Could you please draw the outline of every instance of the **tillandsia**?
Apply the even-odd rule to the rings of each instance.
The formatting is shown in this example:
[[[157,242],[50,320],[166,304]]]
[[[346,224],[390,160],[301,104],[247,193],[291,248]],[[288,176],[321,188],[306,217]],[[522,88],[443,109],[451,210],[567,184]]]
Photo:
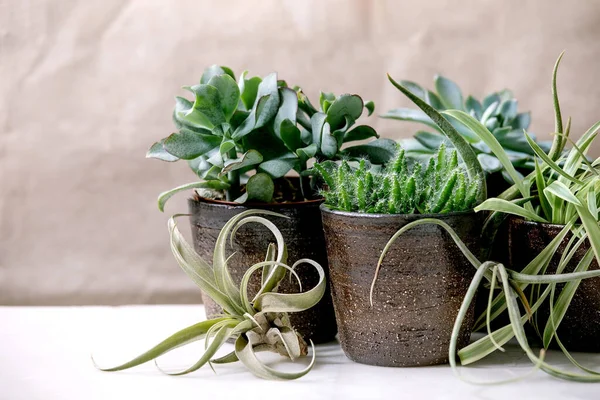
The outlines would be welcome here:
[[[435,92],[410,81],[401,81],[401,84],[429,105],[439,111],[456,110],[463,111],[476,119],[490,131],[509,155],[513,166],[523,173],[533,170],[535,154],[523,134],[523,130],[529,128],[531,117],[529,112],[518,112],[518,103],[512,92],[506,89],[489,94],[480,101],[469,94],[465,99],[459,86],[451,80],[437,74],[434,79]],[[398,108],[389,111],[381,116],[384,118],[421,123],[434,130],[417,131],[412,138],[401,141],[406,150],[406,154],[410,159],[425,161],[433,155],[442,143],[448,143],[440,129],[428,116],[419,110],[407,108]],[[499,171],[508,182],[513,182],[512,178],[507,174],[489,146],[470,130],[457,120],[448,120],[474,149],[481,164],[488,175]],[[539,146],[547,151],[549,147],[548,142],[539,142]]]
[[[315,109],[299,87],[291,88],[273,72],[263,78],[257,77],[247,78],[247,71],[242,73],[236,84],[234,72],[230,68],[213,65],[205,70],[199,84],[183,87],[194,95],[193,101],[177,96],[172,118],[178,131],[152,145],[146,156],[167,161],[187,160],[190,167],[200,180],[167,191],[159,195],[159,208],[163,210],[165,202],[177,192],[192,189],[200,189],[211,196],[241,203],[248,201],[268,202],[311,199],[315,192],[306,173],[308,161],[314,158],[318,160],[360,156],[368,157],[374,163],[384,162],[392,156],[393,140],[379,139],[375,130],[367,125],[354,126],[365,108],[371,115],[374,108],[373,102],[364,103],[360,96],[351,94],[336,95],[321,93],[321,110]],[[290,194],[277,198],[276,187],[286,188],[282,181],[292,169],[301,175],[299,187]],[[342,149],[342,144],[363,139],[375,139],[367,144]]]
[[[477,182],[471,180],[467,174],[464,165],[459,163],[457,150],[447,150],[443,143],[436,155],[429,160],[427,167],[423,168],[420,163],[409,165],[406,159],[405,149],[400,148],[394,158],[388,162],[382,170],[369,168],[366,160],[360,160],[357,167],[353,167],[344,159],[339,165],[330,161],[315,164],[315,168],[327,186],[322,192],[326,205],[331,209],[344,211],[366,213],[407,214],[434,214],[472,210],[477,203],[479,196]]]
[[[223,315],[188,327],[174,334],[143,354],[124,364],[110,368],[99,368],[104,371],[117,371],[127,369],[152,360],[174,349],[194,341],[205,339],[205,351],[197,362],[185,370],[165,373],[172,375],[181,375],[195,371],[207,364],[220,364],[240,361],[256,376],[267,379],[295,379],[303,376],[311,370],[315,362],[314,345],[310,364],[306,368],[295,372],[279,371],[262,363],[256,356],[254,352],[265,351],[275,352],[292,360],[308,354],[308,345],[290,324],[288,313],[307,310],[319,302],[325,291],[326,286],[324,270],[318,263],[309,259],[300,259],[291,266],[286,265],[287,251],[282,235],[273,222],[256,214],[284,217],[280,214],[262,210],[248,210],[237,215],[228,221],[221,231],[216,241],[212,266],[200,257],[184,239],[177,227],[175,216],[169,220],[170,246],[175,259],[187,275],[207,294],[223,308]],[[275,236],[277,244],[270,244],[266,252],[265,260],[250,267],[244,275],[239,286],[234,283],[227,267],[226,247],[228,239],[233,240],[237,230],[243,225],[251,222],[265,225]],[[318,271],[319,281],[311,290],[292,294],[276,293],[279,282],[289,273],[300,281],[293,268],[304,263],[310,264]],[[261,288],[252,299],[248,292],[248,285],[251,275],[262,269]],[[230,338],[235,340],[234,350],[227,355],[215,358],[216,353]]]
[[[600,270],[590,268],[592,263],[600,261],[600,236],[598,195],[600,191],[600,159],[590,162],[585,156],[600,130],[600,122],[596,123],[565,151],[565,146],[570,140],[570,119],[564,127],[556,86],[557,71],[562,57],[562,53],[553,69],[552,86],[556,130],[550,151],[545,152],[525,133],[526,140],[537,157],[534,162],[535,168],[526,178],[520,179],[501,145],[487,127],[465,112],[454,110],[444,113],[458,120],[484,141],[515,180],[515,184],[499,196],[487,200],[474,210],[492,212],[485,223],[492,228],[508,213],[536,222],[561,224],[563,228],[538,255],[518,272],[499,263],[490,261],[483,263],[476,258],[448,225],[438,219],[424,219],[404,226],[388,242],[379,261],[378,268],[390,247],[400,235],[420,224],[436,224],[444,228],[452,237],[462,252],[477,270],[456,320],[449,352],[451,366],[455,369],[459,330],[475,297],[475,293],[484,278],[490,283],[490,289],[487,310],[475,321],[475,329],[487,328],[487,335],[462,349],[457,350],[462,365],[472,364],[501,348],[514,337],[534,366],[558,378],[586,382],[600,382],[600,373],[581,365],[569,352],[559,338],[558,329],[582,280],[600,276]],[[554,341],[574,367],[580,369],[583,373],[561,370],[544,361],[544,352]],[[543,346],[539,356],[531,349],[524,327],[525,323],[531,323],[540,337]],[[491,321],[507,311],[510,323],[498,329],[491,330]],[[541,308],[549,309],[548,318],[536,318]],[[548,269],[552,259],[559,260],[555,270]],[[579,248],[585,249],[583,256],[576,254]],[[495,291],[497,284],[500,292]]]

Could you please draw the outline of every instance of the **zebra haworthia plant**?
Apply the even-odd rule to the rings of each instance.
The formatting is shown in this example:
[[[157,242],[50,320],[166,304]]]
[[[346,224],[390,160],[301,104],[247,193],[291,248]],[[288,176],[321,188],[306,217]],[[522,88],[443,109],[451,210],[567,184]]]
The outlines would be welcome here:
[[[184,370],[175,372],[165,372],[171,375],[181,375],[195,371],[206,364],[219,364],[240,361],[256,376],[267,379],[296,379],[308,373],[315,363],[315,353],[313,348],[312,360],[306,368],[296,372],[279,371],[260,362],[254,352],[271,351],[293,360],[308,353],[308,347],[304,340],[291,326],[288,313],[303,311],[316,305],[324,294],[326,286],[324,270],[318,263],[308,259],[297,260],[291,267],[286,264],[287,252],[281,233],[271,221],[256,214],[284,217],[280,214],[262,210],[248,210],[234,217],[223,227],[216,241],[212,266],[200,257],[184,239],[177,227],[174,216],[169,220],[170,244],[175,259],[187,275],[208,295],[223,308],[223,315],[188,327],[174,334],[143,354],[128,362],[112,368],[99,368],[105,371],[117,371],[127,369],[152,360],[174,349],[194,341],[205,339],[205,352],[195,364]],[[264,261],[251,266],[244,275],[239,286],[234,283],[228,271],[226,249],[227,241],[235,236],[236,231],[245,223],[261,223],[275,235],[276,244],[269,245]],[[277,286],[288,272],[298,280],[294,267],[305,263],[312,265],[318,272],[320,278],[315,287],[304,292],[291,294],[277,293]],[[251,275],[262,269],[262,286],[253,298],[249,298],[248,285]],[[234,350],[225,356],[214,358],[217,352],[230,338],[235,340]]]
[[[199,84],[183,87],[194,95],[193,101],[177,96],[172,118],[178,131],[152,145],[146,156],[167,161],[187,160],[190,167],[201,180],[166,191],[159,196],[159,208],[163,210],[165,202],[177,192],[196,188],[211,192],[230,201],[242,203],[248,201],[272,202],[275,189],[274,180],[283,179],[288,172],[294,170],[302,176],[298,190],[303,199],[311,199],[315,188],[310,188],[306,172],[309,159],[335,159],[345,156],[366,156],[376,163],[384,162],[392,156],[391,147],[394,141],[379,138],[374,129],[366,125],[353,126],[366,108],[370,116],[375,106],[370,102],[364,103],[359,95],[322,93],[320,101],[321,110],[315,109],[300,88],[290,88],[274,72],[263,78],[257,77],[247,78],[247,72],[242,73],[237,83],[231,69],[214,65],[205,70]],[[342,150],[342,144],[375,137],[372,142]]]
[[[360,161],[357,168],[352,168],[345,159],[339,166],[329,160],[314,167],[327,185],[327,189],[322,192],[325,199],[325,203],[330,209],[364,213],[409,214],[418,213],[422,214],[443,213],[472,210],[476,204],[479,196],[477,183],[470,180],[463,165],[459,165],[457,150],[447,151],[443,143],[436,156],[431,158],[426,168],[422,168],[420,162],[411,166],[407,163],[404,149],[400,149],[394,159],[389,162],[382,171],[370,170],[365,160]]]
[[[523,129],[528,129],[531,117],[529,112],[518,113],[518,104],[511,91],[507,90],[498,91],[487,96],[481,101],[470,95],[465,98],[459,86],[454,82],[438,74],[434,79],[435,91],[429,90],[411,81],[400,81],[403,85],[415,95],[438,111],[457,110],[465,112],[475,118],[490,131],[509,155],[513,166],[523,171],[532,171],[534,164],[534,153],[523,134]],[[406,150],[407,157],[417,160],[426,160],[434,154],[442,143],[448,143],[438,125],[425,114],[418,110],[407,108],[398,108],[389,111],[381,116],[384,118],[421,123],[434,130],[420,131],[415,133],[413,138],[401,141]],[[512,178],[504,171],[502,163],[498,160],[489,146],[470,130],[458,121],[450,118],[449,121],[468,143],[473,147],[482,166],[488,174],[501,171],[508,181],[512,183]],[[547,150],[547,143],[541,142],[540,146]]]

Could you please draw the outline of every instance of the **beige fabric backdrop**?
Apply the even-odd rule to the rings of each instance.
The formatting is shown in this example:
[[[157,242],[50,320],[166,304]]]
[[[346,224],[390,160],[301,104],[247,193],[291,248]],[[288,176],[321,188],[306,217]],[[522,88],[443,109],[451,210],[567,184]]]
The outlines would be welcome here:
[[[561,50],[568,49],[559,82],[565,112],[573,117],[574,132],[579,133],[600,117],[600,86],[596,82],[600,64],[600,2],[591,0],[369,1],[257,1],[244,1],[0,0],[0,304],[53,304],[199,302],[199,293],[172,260],[167,242],[167,214],[185,211],[185,195],[171,201],[166,214],[157,212],[155,198],[158,192],[194,179],[185,166],[143,159],[148,145],[172,131],[170,116],[174,98],[181,85],[195,82],[206,65],[216,63],[262,75],[274,70],[289,81],[303,85],[313,97],[321,90],[358,93],[376,101],[380,111],[407,103],[385,79],[385,72],[430,85],[433,73],[440,72],[457,80],[466,91],[478,95],[507,86],[514,89],[523,109],[533,110],[533,131],[542,134],[553,129],[549,84],[552,64]],[[411,135],[412,127],[391,121],[375,121],[382,134],[396,138]]]

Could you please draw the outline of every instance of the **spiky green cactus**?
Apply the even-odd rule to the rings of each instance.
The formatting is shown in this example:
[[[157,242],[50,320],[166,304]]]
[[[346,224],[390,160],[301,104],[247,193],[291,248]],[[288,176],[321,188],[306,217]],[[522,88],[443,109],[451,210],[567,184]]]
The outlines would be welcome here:
[[[327,206],[337,210],[368,213],[403,214],[421,213],[426,214],[444,213],[469,210],[476,206],[478,193],[477,183],[469,179],[464,166],[460,164],[456,150],[447,150],[443,143],[438,153],[431,158],[425,170],[419,162],[409,167],[404,149],[400,149],[392,160],[381,171],[367,170],[367,162],[361,160],[356,168],[352,168],[349,162],[344,160],[339,164],[329,161],[315,164],[314,169],[321,177],[327,186],[322,192]]]

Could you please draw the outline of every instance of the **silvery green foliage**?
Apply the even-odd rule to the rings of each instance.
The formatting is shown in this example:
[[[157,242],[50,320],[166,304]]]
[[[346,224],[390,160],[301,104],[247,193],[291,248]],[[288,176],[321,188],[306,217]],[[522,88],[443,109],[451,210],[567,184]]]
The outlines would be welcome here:
[[[472,116],[485,126],[494,135],[505,151],[511,155],[511,160],[514,167],[527,171],[533,170],[534,164],[534,154],[525,137],[523,131],[528,129],[531,118],[529,112],[518,113],[518,103],[510,90],[502,90],[488,95],[481,101],[470,95],[465,99],[459,86],[454,82],[442,76],[437,75],[434,80],[435,86],[435,91],[429,90],[413,82],[401,80],[401,84],[438,111],[455,110],[463,111]],[[406,150],[406,156],[412,159],[425,160],[434,154],[442,143],[449,144],[437,127],[430,118],[419,110],[404,108],[398,108],[389,111],[381,116],[385,118],[422,123],[435,131],[419,131],[415,133],[413,138],[401,141]],[[455,128],[475,150],[482,166],[487,173],[492,173],[501,171],[508,181],[512,183],[512,178],[505,173],[502,165],[487,145],[475,134],[463,125],[454,120],[449,120]],[[549,143],[543,142],[539,144],[547,151]]]
[[[457,150],[448,151],[443,143],[439,150],[424,168],[420,163],[408,164],[405,149],[400,149],[392,160],[381,170],[370,168],[365,160],[361,160],[356,168],[351,167],[349,161],[343,160],[339,165],[329,161],[315,165],[315,169],[327,185],[327,189],[322,191],[326,205],[332,209],[346,211],[366,213],[407,214],[419,213],[424,214],[444,213],[471,210],[477,205],[478,194],[478,183],[469,178],[463,165],[459,163]]]
[[[308,187],[307,162],[314,158],[321,160],[360,156],[369,158],[373,163],[386,162],[393,154],[394,142],[388,139],[379,139],[374,129],[366,125],[353,126],[366,109],[371,114],[374,108],[373,102],[364,103],[360,96],[348,94],[338,96],[328,93],[321,93],[319,110],[315,109],[300,88],[291,88],[274,73],[261,77],[247,78],[247,72],[242,73],[237,83],[232,69],[213,65],[205,70],[199,84],[183,87],[194,95],[192,100],[177,96],[172,118],[178,131],[152,145],[146,156],[167,161],[186,160],[200,180],[162,193],[159,197],[159,209],[175,193],[193,188],[201,188],[224,193],[228,200],[242,203],[248,200],[268,202],[272,201],[274,192],[273,180],[281,178],[293,170],[303,176],[301,189],[305,198],[310,198],[315,190]],[[367,144],[341,149],[345,143],[372,138],[376,139]]]

